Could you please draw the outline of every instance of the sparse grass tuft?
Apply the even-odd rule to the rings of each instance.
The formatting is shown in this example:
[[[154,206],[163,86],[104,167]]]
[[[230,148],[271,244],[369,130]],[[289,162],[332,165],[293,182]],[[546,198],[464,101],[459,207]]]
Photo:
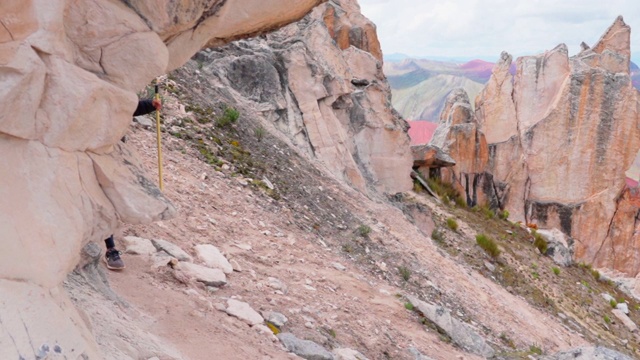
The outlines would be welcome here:
[[[227,107],[224,111],[222,116],[217,119],[216,122],[216,126],[221,127],[225,127],[237,121],[239,117],[239,111],[233,108],[229,107]]]
[[[615,299],[611,299],[609,303],[612,308],[616,308],[616,307],[618,303]]]
[[[543,354],[543,352],[542,348],[537,344],[535,343],[531,345],[529,349],[530,354],[541,355]]]
[[[354,251],[353,245],[349,243],[342,245],[342,250],[347,253],[353,253]]]
[[[256,137],[258,142],[259,142],[263,139],[265,134],[265,129],[261,126],[257,126],[259,127],[255,128],[254,133]]]
[[[476,237],[476,241],[479,246],[488,254],[494,258],[497,258],[500,254],[500,250],[497,245],[495,241],[491,238],[484,234],[477,234]]]
[[[537,232],[533,231],[532,233],[534,237],[534,246],[539,250],[541,254],[545,255],[548,249],[548,244],[546,240],[539,234]]]
[[[458,227],[459,227],[457,222],[455,219],[451,218],[447,218],[446,222],[448,227],[452,230],[455,231],[457,231]]]
[[[554,266],[553,268],[552,266],[552,270],[555,275],[558,276],[560,275],[560,270],[559,268]]]
[[[452,185],[447,183],[443,183],[440,179],[432,178],[428,178],[427,183],[432,190],[441,197],[445,205],[449,205],[452,199],[454,203],[461,207],[466,207],[467,203],[464,199]]]
[[[591,269],[590,271],[593,277],[597,280],[601,279],[600,278],[600,274],[599,271],[595,269]]]
[[[357,230],[358,235],[362,237],[368,237],[371,231],[371,228],[368,226],[363,224],[358,227]]]
[[[499,218],[503,220],[507,220],[510,214],[509,211],[505,210],[504,210],[499,213]]]
[[[400,275],[404,281],[408,281],[410,278],[412,273],[410,269],[405,266],[401,266],[397,268]]]
[[[502,332],[503,333],[500,333],[499,337],[505,344],[513,349],[517,348],[516,347],[515,343],[506,333]]]
[[[433,241],[439,244],[444,244],[444,236],[442,232],[438,229],[437,228],[432,231],[431,237]]]
[[[608,315],[604,315],[603,320],[604,320],[606,324],[611,324],[611,320]]]

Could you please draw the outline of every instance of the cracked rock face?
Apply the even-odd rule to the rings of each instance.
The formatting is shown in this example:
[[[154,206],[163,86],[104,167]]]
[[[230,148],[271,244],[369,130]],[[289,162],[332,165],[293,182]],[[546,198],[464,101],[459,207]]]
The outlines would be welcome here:
[[[220,79],[221,84],[212,85],[235,90],[231,94],[236,101],[255,108],[296,146],[308,155],[321,161],[334,176],[365,192],[370,190],[393,193],[409,190],[411,186],[410,174],[412,161],[405,121],[393,110],[390,100],[390,88],[381,70],[382,65],[378,57],[379,45],[374,32],[355,30],[373,28],[372,23],[362,16],[356,1],[341,1],[339,6],[335,1],[319,6],[300,22],[288,26],[263,38],[244,41],[211,51],[200,52],[197,57],[203,64],[202,72],[210,79]],[[341,33],[357,34],[343,39]]]
[[[89,241],[101,241],[113,232],[117,219],[133,223],[146,223],[172,217],[175,210],[142,171],[130,149],[118,141],[126,132],[137,103],[136,93],[155,77],[179,66],[205,45],[217,45],[277,28],[302,17],[322,0],[283,1],[233,0],[155,1],[152,8],[147,1],[9,0],[0,4],[0,147],[3,157],[0,167],[0,229],[4,249],[0,256],[0,358],[38,357],[38,345],[57,343],[60,356],[100,358],[86,325],[80,320],[60,287],[61,282],[79,261],[81,248]]]
[[[501,207],[509,210],[512,219],[535,223],[541,228],[558,229],[574,240],[575,258],[598,267],[612,268],[634,277],[640,270],[640,250],[635,232],[639,229],[636,218],[640,209],[634,190],[625,189],[625,175],[640,147],[640,132],[638,126],[640,104],[637,91],[633,88],[629,74],[630,28],[619,17],[593,48],[584,47],[581,53],[569,58],[565,44],[539,55],[519,58],[516,62],[517,72],[513,80],[508,72],[512,58],[505,52],[494,69],[490,81],[476,100],[476,118],[487,138],[489,155],[486,171],[492,174],[494,192],[487,197],[494,196]]]

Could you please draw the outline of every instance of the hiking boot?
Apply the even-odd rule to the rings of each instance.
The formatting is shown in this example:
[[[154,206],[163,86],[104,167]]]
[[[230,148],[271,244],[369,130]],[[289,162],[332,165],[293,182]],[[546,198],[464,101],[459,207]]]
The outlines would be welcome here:
[[[125,265],[123,261],[120,256],[120,251],[119,251],[114,248],[110,249],[108,249],[105,255],[104,260],[108,269],[113,270],[121,270],[125,268]]]

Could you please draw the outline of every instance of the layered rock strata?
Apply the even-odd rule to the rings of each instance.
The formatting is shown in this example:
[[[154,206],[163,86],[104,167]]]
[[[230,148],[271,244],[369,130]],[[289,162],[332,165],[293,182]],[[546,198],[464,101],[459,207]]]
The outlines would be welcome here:
[[[508,71],[512,61],[511,56],[503,52],[486,87],[477,98],[475,115],[488,144],[488,160],[485,167],[474,170],[492,175],[492,186],[483,187],[487,202],[509,210],[512,219],[538,224],[541,228],[558,228],[572,239],[576,259],[601,267],[613,268],[634,277],[640,270],[640,249],[635,235],[639,210],[635,193],[625,188],[625,175],[640,148],[640,133],[638,121],[639,97],[631,82],[629,71],[630,29],[620,16],[592,49],[587,48],[570,58],[565,44],[539,55],[517,58],[515,78]],[[451,156],[458,162],[476,160],[483,164],[484,155],[468,151]]]
[[[85,324],[70,303],[60,285],[67,274],[79,261],[81,248],[89,241],[100,241],[112,233],[118,219],[132,223],[145,223],[171,217],[176,210],[144,174],[131,149],[118,141],[126,132],[137,101],[136,93],[157,76],[180,65],[205,45],[217,45],[277,28],[302,17],[322,0],[284,1],[219,0],[181,2],[162,0],[149,5],[147,1],[10,0],[0,3],[0,147],[4,158],[0,165],[0,228],[3,250],[0,255],[0,358],[44,358],[43,351],[53,348],[60,357],[100,359],[97,348]]]
[[[412,160],[406,123],[391,106],[389,85],[381,70],[382,64],[379,58],[379,44],[374,32],[364,31],[375,27],[361,15],[356,1],[327,2],[317,8],[301,21],[259,39],[246,40],[229,46],[199,53],[197,59],[203,63],[202,70],[213,86],[229,88],[234,102],[254,108],[271,124],[304,153],[321,161],[333,175],[362,191],[380,191],[390,193],[405,191],[411,188],[410,176]]]

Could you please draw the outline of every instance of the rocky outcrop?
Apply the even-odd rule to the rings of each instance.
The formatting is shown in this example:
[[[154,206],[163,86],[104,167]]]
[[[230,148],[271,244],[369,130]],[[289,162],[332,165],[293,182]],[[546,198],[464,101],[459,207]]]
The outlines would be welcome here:
[[[67,358],[101,358],[89,332],[59,285],[79,261],[80,250],[88,241],[101,241],[112,232],[118,219],[134,224],[170,218],[175,210],[143,173],[125,144],[116,145],[126,132],[136,105],[136,93],[157,76],[180,65],[206,44],[218,45],[276,28],[300,18],[322,0],[286,1],[205,1],[181,2],[170,0],[154,2],[152,7],[144,1],[123,1],[32,0],[1,2],[0,9],[0,145],[4,159],[0,165],[0,230],[3,247],[0,257],[0,358],[43,358],[39,347],[44,346]]]
[[[405,122],[392,108],[390,100],[390,88],[381,69],[381,63],[374,51],[379,46],[373,35],[367,37],[368,45],[364,46],[359,36],[350,36],[348,46],[334,42],[332,37],[347,27],[354,29],[372,27],[371,23],[363,18],[355,1],[328,2],[318,7],[303,20],[264,37],[232,44],[226,47],[202,52],[196,56],[211,87],[227,87],[234,90],[230,93],[231,101],[254,109],[304,153],[321,161],[332,174],[362,191],[366,191],[371,187],[378,191],[394,193],[411,189],[410,171],[412,162]]]
[[[481,190],[491,183],[491,175],[485,172],[489,155],[485,135],[480,129],[475,117],[466,92],[461,89],[455,89],[448,96],[443,109],[438,126],[428,146],[439,148],[455,160],[455,166],[440,168],[440,176],[442,180],[453,185],[460,193],[464,195],[468,205],[473,206],[479,203],[486,203],[485,193]],[[414,157],[418,154],[414,152]],[[424,175],[428,175],[423,170]]]
[[[541,228],[558,229],[569,237],[576,258],[599,267],[608,267],[635,276],[640,270],[640,253],[634,235],[639,208],[632,192],[625,189],[625,172],[630,166],[640,147],[640,133],[638,125],[639,98],[629,76],[629,27],[619,17],[594,48],[584,47],[582,52],[570,59],[566,45],[561,45],[540,55],[519,58],[516,62],[516,74],[513,82],[508,70],[511,65],[511,56],[503,53],[488,84],[476,100],[476,118],[488,142],[488,159],[481,153],[450,153],[457,163],[476,161],[479,166],[473,171],[491,173],[491,186],[482,186],[486,200],[491,206],[509,209],[512,219],[535,223]]]

